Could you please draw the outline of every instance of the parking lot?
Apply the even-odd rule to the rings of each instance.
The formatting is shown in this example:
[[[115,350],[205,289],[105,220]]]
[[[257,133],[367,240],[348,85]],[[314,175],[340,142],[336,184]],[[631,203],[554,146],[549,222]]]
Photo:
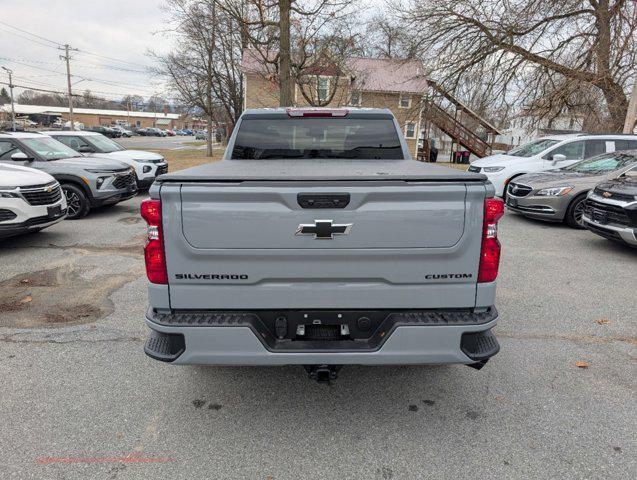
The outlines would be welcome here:
[[[500,224],[500,237],[504,246],[497,302],[501,320],[496,330],[503,350],[480,372],[463,366],[344,367],[337,382],[326,386],[309,381],[301,367],[266,368],[172,367],[144,356],[146,285],[141,249],[146,229],[137,212],[142,195],[107,210],[94,212],[80,222],[65,221],[39,234],[9,239],[0,244],[0,336],[4,360],[0,367],[3,383],[0,419],[4,432],[0,439],[2,477],[49,479],[118,478],[384,479],[414,478],[633,478],[636,465],[635,366],[637,341],[635,251],[583,231],[534,222],[508,213]]]

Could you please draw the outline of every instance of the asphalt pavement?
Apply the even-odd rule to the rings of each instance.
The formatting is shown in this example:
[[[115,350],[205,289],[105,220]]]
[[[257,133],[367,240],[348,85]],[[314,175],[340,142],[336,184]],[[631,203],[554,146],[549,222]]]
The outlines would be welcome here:
[[[344,367],[336,383],[327,385],[311,382],[301,367],[174,367],[144,356],[146,285],[141,254],[145,228],[137,213],[142,196],[106,210],[91,212],[83,221],[66,221],[40,233],[0,242],[0,329],[2,394],[0,450],[0,477],[10,479],[116,479],[180,478],[191,479],[471,479],[532,478],[633,479],[637,470],[635,370],[637,335],[637,252],[583,231],[532,221],[508,213],[499,225],[503,254],[497,300],[501,323],[495,328],[503,349],[480,372],[464,366]]]

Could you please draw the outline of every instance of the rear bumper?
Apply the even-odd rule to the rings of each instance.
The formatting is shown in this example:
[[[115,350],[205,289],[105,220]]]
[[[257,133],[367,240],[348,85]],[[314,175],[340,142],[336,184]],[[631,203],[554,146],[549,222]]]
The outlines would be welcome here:
[[[394,312],[388,315],[396,318],[386,330],[382,327],[389,325],[385,320],[370,338],[378,332],[380,339],[378,343],[353,341],[345,342],[298,342],[303,347],[295,348],[289,340],[278,346],[276,339],[268,339],[269,333],[257,329],[249,320],[252,313],[210,312],[196,312],[185,314],[183,322],[168,322],[150,309],[145,320],[152,331],[144,351],[153,358],[178,364],[233,365],[302,365],[317,364],[334,365],[357,364],[365,365],[436,364],[474,364],[485,361],[499,351],[499,345],[490,330],[496,325],[498,318],[497,311],[493,308],[487,312],[449,317],[448,311]]]

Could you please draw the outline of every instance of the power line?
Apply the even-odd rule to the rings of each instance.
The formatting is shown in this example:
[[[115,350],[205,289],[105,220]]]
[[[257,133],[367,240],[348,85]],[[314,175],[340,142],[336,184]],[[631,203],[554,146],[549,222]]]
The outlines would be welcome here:
[[[136,84],[131,84],[114,81],[106,79],[103,79],[81,75],[72,74],[71,77],[94,83],[99,83],[108,86],[119,86],[141,91],[146,94],[147,86]],[[4,57],[0,57],[0,60],[4,60],[13,63],[37,70],[53,73],[62,76],[65,74],[58,71],[25,63]],[[66,58],[61,55],[62,60]]]
[[[91,89],[87,89],[92,93],[96,93],[102,96],[110,96],[114,98],[119,98],[131,95],[130,91],[129,93],[116,92],[109,92]],[[15,87],[21,88],[29,90],[40,91],[52,93],[56,93],[66,95],[66,93],[62,91],[50,90],[45,90],[29,85],[20,85],[14,84]],[[29,79],[25,77],[18,76],[14,76],[14,78],[18,78],[26,80],[30,83],[35,84],[41,86],[49,86],[48,83],[41,82]],[[85,94],[73,94],[74,97],[83,97]],[[148,96],[154,96],[146,94]],[[0,84],[3,84],[1,81]],[[4,83],[5,85],[9,84]]]
[[[23,33],[39,39],[50,43],[56,46],[57,47],[63,47],[63,45],[59,43],[39,35],[30,32],[14,26],[8,23],[1,21],[0,20],[0,24],[5,25],[5,26]]]
[[[51,45],[44,44],[33,39],[21,35],[11,31],[7,32],[21,37],[51,48],[65,48],[65,45],[47,38],[17,27],[0,20],[0,24],[28,35],[34,37],[51,44]],[[88,55],[137,67],[141,65],[140,64],[132,62],[87,51],[78,49],[73,49],[76,51]],[[6,32],[8,30],[2,29]],[[145,67],[147,66],[143,65],[141,66]]]
[[[150,73],[147,71],[130,69],[114,65],[110,65],[104,64],[100,65],[92,64],[89,65],[75,62],[75,65],[80,68],[85,69],[98,69],[103,70],[103,69],[142,74],[147,75]],[[45,65],[60,65],[56,62],[36,60],[19,59],[4,57],[0,57],[0,60],[11,61],[9,62],[19,63],[21,62],[30,64]]]
[[[41,92],[52,93],[63,95],[66,95],[66,92],[57,91],[45,89],[42,89],[29,86],[13,84],[14,87],[23,88],[29,90]],[[4,82],[0,82],[0,85],[9,85],[9,83]],[[83,95],[73,94],[73,96],[80,97]]]
[[[139,67],[140,65],[140,64],[127,61],[115,58],[89,52],[84,50],[80,50],[80,53],[93,56],[100,58],[109,60],[126,64],[134,66]],[[140,66],[148,67],[144,65]]]
[[[24,39],[40,45],[49,48],[57,48],[53,46],[36,40],[27,36],[2,28],[0,28],[0,31],[3,31],[10,34]]]

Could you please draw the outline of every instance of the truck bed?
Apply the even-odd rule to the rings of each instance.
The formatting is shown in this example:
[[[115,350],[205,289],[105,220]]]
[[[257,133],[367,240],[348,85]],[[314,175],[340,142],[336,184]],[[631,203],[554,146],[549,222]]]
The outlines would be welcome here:
[[[177,182],[202,182],[219,181],[226,182],[249,181],[344,181],[351,180],[362,181],[385,180],[441,182],[473,182],[484,183],[488,180],[485,175],[473,173],[448,167],[438,166],[410,160],[388,160],[310,159],[280,160],[271,159],[267,160],[222,160],[163,175],[157,178],[158,183]]]

